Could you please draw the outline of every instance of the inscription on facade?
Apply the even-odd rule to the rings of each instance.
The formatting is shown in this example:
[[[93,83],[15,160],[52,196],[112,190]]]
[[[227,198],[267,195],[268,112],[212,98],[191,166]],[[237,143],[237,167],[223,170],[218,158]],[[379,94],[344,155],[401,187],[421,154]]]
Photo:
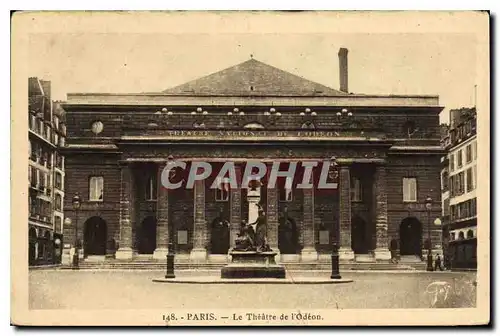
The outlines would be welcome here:
[[[243,130],[222,130],[218,131],[204,130],[168,130],[163,132],[166,137],[182,137],[184,138],[189,137],[220,138],[222,139],[227,138],[236,138],[240,137],[244,138],[249,137],[261,137],[265,138],[272,137],[285,137],[314,138],[325,138],[342,136],[342,132],[332,131],[293,131],[289,130],[277,131],[265,131]]]

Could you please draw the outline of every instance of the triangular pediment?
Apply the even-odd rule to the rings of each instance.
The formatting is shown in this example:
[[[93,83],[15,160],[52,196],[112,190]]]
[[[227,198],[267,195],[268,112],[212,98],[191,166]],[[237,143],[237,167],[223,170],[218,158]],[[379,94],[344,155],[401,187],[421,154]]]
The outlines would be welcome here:
[[[164,91],[165,94],[188,95],[209,95],[244,96],[248,95],[289,96],[334,96],[345,95],[347,94],[314,82],[261,62],[251,58],[250,60],[215,73],[188,82]]]

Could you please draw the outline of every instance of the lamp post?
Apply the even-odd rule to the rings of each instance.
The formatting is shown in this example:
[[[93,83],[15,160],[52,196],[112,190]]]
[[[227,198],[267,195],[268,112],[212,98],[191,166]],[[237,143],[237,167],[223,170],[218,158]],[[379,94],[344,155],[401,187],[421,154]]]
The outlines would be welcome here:
[[[428,216],[428,226],[427,224],[428,234],[427,244],[428,243],[427,249],[428,247],[427,260],[427,266],[426,270],[429,271],[433,271],[433,264],[431,246],[432,248],[431,239],[431,221],[430,216],[431,218],[432,201],[432,197],[428,196],[425,201],[425,206],[427,210]]]
[[[331,259],[332,269],[330,279],[342,279],[339,270],[339,250],[340,228],[340,224],[338,220],[335,229],[335,236],[333,240],[332,245]],[[337,183],[338,179],[338,165],[335,157],[331,157],[331,167],[333,167],[333,172],[334,183]]]
[[[165,278],[175,278],[174,269],[174,262],[175,258],[174,243],[173,236],[174,232],[173,227],[173,222],[169,217],[168,230],[168,249],[167,256],[166,271]],[[169,155],[167,162],[167,166],[173,162],[173,156]],[[169,171],[169,178],[175,176],[175,172]],[[168,194],[168,190],[165,192]],[[160,186],[165,187],[166,186]]]
[[[75,211],[75,228],[74,245],[75,243],[74,249],[74,253],[72,263],[72,269],[76,269],[75,270],[79,269],[79,258],[78,227],[78,212],[81,205],[81,201],[80,196],[76,192],[73,198],[72,197],[72,202],[73,208]]]

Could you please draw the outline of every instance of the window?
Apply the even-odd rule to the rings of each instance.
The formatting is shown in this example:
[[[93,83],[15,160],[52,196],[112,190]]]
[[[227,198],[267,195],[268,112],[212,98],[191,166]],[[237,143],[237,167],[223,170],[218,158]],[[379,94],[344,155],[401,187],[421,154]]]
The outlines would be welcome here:
[[[403,178],[403,201],[406,202],[416,202],[417,200],[417,182],[416,178],[411,177],[413,178]]]
[[[61,211],[62,209],[62,198],[60,194],[58,193],[56,193],[55,196],[55,210],[57,211]]]
[[[462,167],[463,163],[462,158],[462,149],[460,149],[457,154],[457,166],[458,168]]]
[[[63,189],[62,184],[62,177],[61,173],[57,173],[59,172],[55,173],[55,187],[61,190]]]
[[[466,162],[468,163],[472,161],[472,145],[470,144],[466,146]]]
[[[466,192],[472,191],[474,188],[473,181],[472,168],[468,168],[466,172]]]
[[[449,159],[450,161],[450,172],[453,172],[454,170],[454,156],[455,155],[451,154]]]
[[[454,232],[450,232],[450,240],[455,240],[455,233]]]
[[[477,186],[477,173],[476,166],[475,164],[472,168],[472,182],[473,188],[474,190]]]
[[[153,174],[147,181],[145,191],[145,200],[149,201],[153,201],[157,199],[157,178],[156,174]]]
[[[62,233],[63,231],[62,222],[62,218],[59,216],[55,216],[55,223],[54,228],[56,232]]]
[[[101,176],[91,176],[89,182],[89,201],[103,201],[103,177]]]
[[[226,178],[217,177],[217,187],[215,190],[215,200],[218,201],[224,202],[229,200],[229,194],[230,188],[229,179],[225,177]]]
[[[455,184],[455,177],[457,176],[451,176],[449,180],[450,196],[453,197],[455,192],[455,187],[454,182]]]
[[[458,174],[458,180],[457,178],[458,184],[458,189],[457,187],[458,195],[462,195],[465,191],[465,172],[463,171]]]
[[[477,141],[474,141],[472,145],[473,145],[474,159],[477,159]]]
[[[291,179],[287,177],[286,179],[280,179],[278,183],[279,183],[279,201],[287,202],[292,201],[293,197],[292,190],[292,181]]]
[[[471,215],[472,217],[477,216],[477,202],[476,198],[473,198],[471,201]]]
[[[467,232],[467,239],[470,239],[474,238],[474,234],[472,229],[471,231],[470,228]]]
[[[358,202],[362,201],[362,187],[361,182],[358,178],[354,177],[353,178],[351,182],[351,201]]]
[[[465,232],[461,231],[459,233],[459,238],[457,239],[462,240],[464,239],[464,233]]]

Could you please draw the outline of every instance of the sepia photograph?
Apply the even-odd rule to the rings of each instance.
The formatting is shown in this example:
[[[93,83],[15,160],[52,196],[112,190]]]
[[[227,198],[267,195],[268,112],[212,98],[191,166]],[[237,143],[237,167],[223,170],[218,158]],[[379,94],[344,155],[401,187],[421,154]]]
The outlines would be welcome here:
[[[140,326],[359,325],[470,325],[490,323],[490,175],[489,16],[487,12],[424,12],[246,11],[138,12],[17,12],[12,17],[12,103],[11,120],[12,181],[11,270],[11,324],[45,326],[106,325]]]

